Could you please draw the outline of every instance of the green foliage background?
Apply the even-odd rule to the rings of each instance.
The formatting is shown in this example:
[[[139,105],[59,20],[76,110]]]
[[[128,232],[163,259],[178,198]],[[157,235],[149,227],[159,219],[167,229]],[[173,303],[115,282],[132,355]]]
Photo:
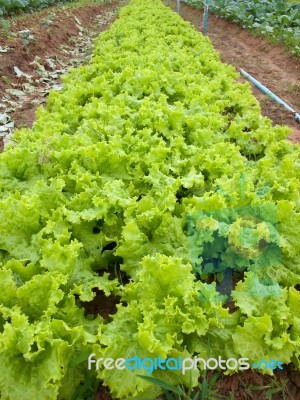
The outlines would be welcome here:
[[[8,16],[21,13],[22,12],[26,12],[40,10],[47,7],[59,4],[67,3],[76,2],[76,0],[0,0],[0,16]],[[102,3],[106,2],[106,0],[94,0],[95,2]]]

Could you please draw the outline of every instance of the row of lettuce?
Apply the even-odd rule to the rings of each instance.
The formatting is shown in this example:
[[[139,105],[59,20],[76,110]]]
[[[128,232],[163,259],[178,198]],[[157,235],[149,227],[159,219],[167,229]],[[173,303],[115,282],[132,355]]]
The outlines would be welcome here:
[[[222,18],[229,19],[242,25],[242,27],[250,29],[260,33],[276,41],[281,42],[289,46],[293,53],[300,55],[300,1],[276,0],[210,0],[210,7],[211,11]],[[202,8],[204,2],[201,0],[182,0],[196,8]]]
[[[130,370],[87,369],[87,358],[90,353],[106,358],[203,356],[227,359],[245,357],[255,362],[261,359],[275,359],[299,367],[300,343],[300,294],[295,287],[298,281],[300,243],[299,148],[287,142],[288,128],[274,126],[263,116],[248,84],[237,83],[238,75],[232,67],[222,64],[210,42],[158,0],[132,0],[111,28],[97,39],[92,63],[72,71],[64,79],[64,90],[51,92],[46,109],[40,109],[33,129],[16,131],[13,145],[7,148],[0,158],[0,390],[2,400],[62,399],[71,400],[91,382],[93,387],[102,381],[116,399],[156,398],[161,390]],[[231,294],[237,308],[230,311],[216,285],[228,271],[234,274],[235,288]],[[182,377],[179,371],[154,371],[153,376],[173,384],[181,382],[196,385],[201,370]],[[117,301],[117,309],[110,319],[104,318],[105,298]],[[103,293],[99,304],[92,303],[96,292]]]

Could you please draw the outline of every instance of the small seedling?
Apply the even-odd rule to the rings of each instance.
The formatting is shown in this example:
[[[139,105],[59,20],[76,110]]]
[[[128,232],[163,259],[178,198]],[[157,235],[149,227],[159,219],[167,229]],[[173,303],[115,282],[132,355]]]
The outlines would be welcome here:
[[[9,20],[2,18],[0,19],[1,31],[1,32],[5,34],[7,37],[8,35],[9,37],[10,33],[11,24]]]
[[[56,17],[56,14],[53,12],[49,12],[47,16],[41,20],[41,24],[46,28],[48,28],[53,22]]]
[[[29,29],[25,29],[18,32],[21,38],[24,45],[27,46],[31,43],[34,43],[36,39],[35,38],[35,37],[31,32]]]

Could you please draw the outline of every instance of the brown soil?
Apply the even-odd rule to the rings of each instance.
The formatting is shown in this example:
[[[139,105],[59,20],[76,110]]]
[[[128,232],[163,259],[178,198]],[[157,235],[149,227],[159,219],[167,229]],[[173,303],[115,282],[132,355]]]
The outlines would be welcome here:
[[[286,102],[300,113],[300,58],[291,54],[285,46],[270,43],[264,38],[256,36],[250,32],[245,30],[235,23],[219,18],[210,13],[207,34],[216,49],[220,54],[223,62],[233,65],[238,69],[242,68],[254,77]],[[290,138],[294,143],[300,143],[300,125],[295,121],[293,116],[281,106],[274,101],[270,99],[258,89],[253,86],[253,92],[260,102],[263,115],[269,117],[275,124],[288,125],[292,131]],[[186,4],[182,4],[181,10],[182,17],[190,22],[200,31],[202,30],[203,20],[203,11],[194,9]],[[172,8],[176,11],[176,0],[172,0]]]
[[[94,289],[95,295],[93,300],[89,302],[81,302],[81,303],[85,310],[85,314],[101,315],[106,321],[111,321],[112,317],[117,311],[117,306],[121,301],[121,297],[113,295],[106,296],[102,290]],[[123,285],[129,283],[129,279],[125,272],[120,271],[119,265],[117,268],[117,276],[116,274],[116,270],[99,270],[99,276],[101,276],[105,273],[109,273],[109,280],[120,279]]]
[[[30,102],[25,102],[22,106],[22,107],[16,110],[12,115],[13,119],[15,123],[15,126],[20,127],[24,127],[31,128],[35,119],[36,110],[38,106],[33,104]]]
[[[104,386],[100,386],[100,387],[95,396],[94,400],[114,400],[111,396],[108,388]]]
[[[95,290],[96,294],[94,298],[91,302],[83,302],[81,303],[85,310],[86,314],[101,315],[105,320],[109,321],[111,320],[111,316],[117,312],[117,306],[120,302],[120,297],[111,295],[107,297],[104,292],[99,290]]]

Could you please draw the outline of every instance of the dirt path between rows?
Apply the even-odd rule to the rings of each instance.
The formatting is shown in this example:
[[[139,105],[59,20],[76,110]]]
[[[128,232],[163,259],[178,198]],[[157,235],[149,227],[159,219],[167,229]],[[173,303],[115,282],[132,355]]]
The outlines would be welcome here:
[[[255,36],[250,32],[245,30],[235,23],[219,18],[210,13],[207,33],[215,48],[220,54],[223,62],[233,65],[237,68],[242,68],[266,86],[300,113],[300,59],[290,53],[284,46],[272,44],[262,37]],[[300,144],[300,126],[288,112],[274,101],[270,99],[255,87],[253,87],[253,92],[260,102],[263,115],[269,117],[274,123],[287,125],[291,127],[292,131],[290,138],[293,142]],[[182,4],[181,11],[182,17],[193,24],[198,30],[202,31],[203,19],[203,11],[194,9],[186,4]],[[172,9],[176,9],[176,0],[172,0]]]

